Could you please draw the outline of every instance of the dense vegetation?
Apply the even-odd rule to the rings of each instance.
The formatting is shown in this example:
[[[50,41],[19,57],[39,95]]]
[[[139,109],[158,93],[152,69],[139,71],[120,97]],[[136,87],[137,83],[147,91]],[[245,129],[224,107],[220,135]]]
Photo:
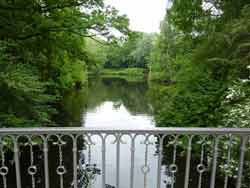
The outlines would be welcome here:
[[[148,72],[148,66],[150,62],[150,54],[153,48],[153,43],[155,39],[155,35],[153,34],[143,33],[141,32],[131,31],[126,38],[122,37],[121,40],[113,42],[109,45],[103,45],[91,43],[90,47],[97,56],[93,59],[99,58],[95,65],[93,67],[93,62],[90,70],[89,70],[91,74],[100,74],[104,76],[112,76],[117,77],[115,76],[121,77],[126,76],[130,80],[144,80]]]
[[[166,15],[161,24],[161,32],[157,34],[150,34],[128,30],[128,19],[124,16],[120,16],[117,10],[104,4],[103,0],[46,0],[42,1],[30,0],[15,0],[11,1],[3,0],[0,4],[0,90],[0,126],[6,126],[17,125],[26,126],[50,123],[62,96],[68,90],[81,87],[87,83],[88,73],[122,77],[129,75],[131,79],[146,79],[144,75],[148,74],[148,79],[151,83],[149,94],[155,107],[155,115],[158,126],[229,126],[244,127],[248,126],[250,110],[249,105],[249,98],[250,22],[250,0],[233,1],[229,0],[215,0],[211,1],[203,0],[180,0],[172,1],[172,6],[167,10]],[[158,81],[161,85],[151,84]]]
[[[149,55],[153,46],[153,43],[154,35],[145,33],[136,32],[132,32],[129,36],[125,41],[120,41],[120,43],[111,46],[108,51],[107,56],[107,60],[104,66],[106,68],[129,68],[133,67],[142,68],[147,68],[147,66],[149,62]]]
[[[150,73],[149,78],[152,80],[158,80],[170,84],[163,87],[152,87],[150,93],[156,108],[156,120],[159,126],[187,126],[191,127],[195,126],[202,127],[214,126],[233,127],[249,127],[249,78],[250,44],[250,1],[244,0],[233,1],[221,0],[208,1],[204,0],[193,1],[191,0],[180,0],[174,1],[165,18],[161,25],[161,32],[157,38],[151,54]]]
[[[39,125],[51,122],[52,116],[55,112],[55,105],[64,91],[77,87],[81,87],[87,80],[87,68],[92,61],[99,61],[99,57],[92,58],[91,51],[86,46],[89,42],[86,38],[90,38],[95,41],[97,35],[107,42],[112,42],[115,38],[111,31],[116,30],[126,35],[128,32],[128,19],[124,16],[120,16],[117,10],[109,6],[105,6],[102,0],[44,0],[40,1],[34,0],[2,0],[0,3],[0,67],[0,126],[24,126]]]

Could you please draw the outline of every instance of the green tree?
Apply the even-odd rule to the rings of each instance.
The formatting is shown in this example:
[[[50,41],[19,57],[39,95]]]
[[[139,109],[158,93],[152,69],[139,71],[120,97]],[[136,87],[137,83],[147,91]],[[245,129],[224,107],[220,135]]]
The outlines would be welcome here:
[[[92,38],[96,40],[97,36],[102,36],[108,43],[116,39],[112,31],[116,30],[126,35],[128,32],[128,20],[124,15],[119,15],[118,11],[109,6],[106,6],[102,0],[46,0],[42,1],[32,0],[16,0],[12,1],[4,0],[0,2],[0,43],[2,51],[0,57],[2,67],[0,85],[2,88],[0,105],[2,106],[0,114],[2,125],[16,125],[23,122],[34,122],[30,125],[37,123],[45,123],[51,120],[50,106],[56,102],[48,99],[52,96],[58,96],[62,95],[64,91],[83,85],[87,78],[86,70],[89,63],[87,58],[86,45],[86,38]],[[25,104],[26,108],[13,108],[11,102],[14,102],[14,105]],[[12,89],[8,83],[12,82],[12,79],[16,86]],[[18,99],[22,98],[23,103],[14,99]],[[9,120],[13,117],[13,121]]]
[[[105,65],[105,68],[129,68],[127,67],[147,68],[147,66],[149,62],[149,56],[153,47],[154,34],[149,34],[138,32],[131,32],[126,40],[122,40],[114,45],[112,45],[108,51],[109,51],[107,57],[107,61]]]
[[[159,71],[164,73],[160,80],[170,79],[174,84],[160,88],[153,88],[150,92],[155,102],[156,109],[155,113],[158,126],[223,126],[224,118],[226,116],[242,102],[238,101],[233,104],[227,103],[227,105],[223,102],[227,92],[238,79],[248,79],[249,70],[245,68],[249,65],[249,5],[249,1],[209,1],[185,1],[180,0],[174,2],[164,21],[167,25],[162,25],[161,32],[157,40],[155,48],[152,53],[151,74],[155,74]],[[246,109],[246,106],[241,108]],[[235,7],[238,7],[236,11]]]

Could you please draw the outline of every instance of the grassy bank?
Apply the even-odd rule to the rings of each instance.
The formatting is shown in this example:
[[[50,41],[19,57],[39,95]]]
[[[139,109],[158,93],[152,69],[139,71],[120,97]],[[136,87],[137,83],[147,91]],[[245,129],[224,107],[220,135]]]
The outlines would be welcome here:
[[[129,81],[143,81],[147,79],[147,73],[146,69],[140,68],[125,68],[123,69],[105,69],[100,72],[100,75],[104,77],[117,77],[125,79]]]

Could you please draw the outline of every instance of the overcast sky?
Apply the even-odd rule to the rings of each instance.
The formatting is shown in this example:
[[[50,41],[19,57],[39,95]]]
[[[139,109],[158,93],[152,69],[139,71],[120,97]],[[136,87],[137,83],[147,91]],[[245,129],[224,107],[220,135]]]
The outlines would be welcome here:
[[[106,3],[113,6],[121,12],[121,14],[125,14],[129,17],[130,21],[130,28],[133,30],[147,32],[149,33],[154,32],[159,32],[160,21],[164,18],[166,6],[167,6],[167,0],[106,0]]]

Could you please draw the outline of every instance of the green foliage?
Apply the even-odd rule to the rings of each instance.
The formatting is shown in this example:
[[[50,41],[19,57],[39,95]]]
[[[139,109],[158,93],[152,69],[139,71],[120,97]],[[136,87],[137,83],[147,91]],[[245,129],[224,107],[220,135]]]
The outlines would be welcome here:
[[[241,10],[246,6],[249,5],[250,1],[248,0],[240,0],[236,1],[228,0],[215,0],[211,1],[203,0],[177,0],[173,2],[173,6],[169,12],[169,16],[171,20],[171,23],[179,29],[189,35],[193,35],[195,33],[200,35],[205,34],[205,35],[210,32],[217,31],[223,29],[224,24],[230,22],[232,19],[239,18],[241,14]]]
[[[15,57],[9,57],[2,55],[0,61],[0,91],[1,89],[0,98],[1,103],[0,108],[0,126],[11,126],[15,125],[24,126],[29,126],[34,124],[39,125],[50,122],[50,117],[55,111],[49,104],[55,101],[56,98],[50,95],[46,94],[46,90],[48,83],[40,81],[38,76],[33,73],[38,73],[37,69],[34,66],[21,64],[13,64],[13,62],[9,62],[10,59]],[[1,54],[4,54],[5,48],[4,43],[1,43]]]
[[[131,81],[145,81],[147,75],[146,74],[146,70],[142,68],[124,68],[122,69],[105,69],[102,71],[101,72],[101,76],[104,77],[114,77],[123,78],[124,80]]]
[[[165,19],[161,22],[161,30],[160,34],[156,38],[154,46],[150,54],[150,62],[149,66],[150,70],[149,76],[149,80],[156,81],[171,82],[174,78],[176,73],[179,69],[180,64],[177,66],[179,60],[189,58],[185,57],[192,51],[193,42],[189,36],[185,36],[172,25],[170,23],[169,17],[166,15]]]
[[[1,126],[12,126],[41,124],[50,122],[54,111],[51,106],[55,106],[55,98],[59,97],[67,90],[81,87],[87,80],[87,68],[92,63],[89,61],[100,61],[88,57],[100,52],[93,50],[88,51],[88,40],[85,38],[92,38],[96,41],[97,35],[102,37],[108,42],[115,41],[114,30],[125,36],[128,32],[128,19],[124,15],[119,15],[118,11],[109,6],[105,6],[102,0],[52,0],[48,1],[24,0],[16,0],[14,1],[4,0],[0,2],[0,58],[1,68],[0,72],[1,76],[0,85],[2,90],[0,104],[0,121]]]
[[[154,109],[155,117],[157,125],[163,127],[223,127],[250,128],[249,74],[250,54],[250,13],[250,2],[242,0],[237,1],[223,0],[208,1],[204,0],[176,0],[168,12],[162,24],[161,32],[157,38],[156,43],[151,54],[150,73],[150,80],[158,80],[169,84],[157,85],[151,84],[149,93]],[[236,179],[239,154],[240,140],[238,136],[232,137],[231,156],[229,164],[227,166],[227,151],[229,147],[228,138],[221,138],[219,145],[223,149],[218,157],[219,171],[223,176],[227,175],[229,178]],[[244,165],[245,175],[245,183],[249,180],[248,175],[250,171],[248,162]],[[206,151],[207,155],[211,158],[212,152]],[[249,159],[249,152],[246,152],[246,159]],[[242,187],[247,187],[247,182]],[[212,142],[206,144],[211,145]]]
[[[87,56],[88,68],[88,72],[94,74],[96,74],[100,72],[104,67],[104,65],[107,60],[107,53],[108,45],[103,43],[105,42],[104,41],[100,42],[96,42],[98,41],[94,39],[87,39],[85,40],[86,44],[86,49],[85,49]]]
[[[240,79],[248,79],[249,70],[245,68],[249,65],[249,57],[250,48],[249,44],[250,38],[249,34],[250,28],[249,6],[242,6],[250,3],[240,1],[239,3],[231,1],[219,1],[218,7],[215,8],[215,4],[210,4],[214,9],[212,12],[204,7],[204,1],[181,1],[175,1],[162,23],[161,33],[157,38],[155,46],[151,54],[150,75],[149,80],[159,80],[162,82],[172,83],[169,86],[152,87],[150,93],[153,102],[154,100],[156,121],[159,126],[173,126],[206,127],[210,126],[245,127],[249,126],[249,121],[246,117],[248,116],[248,100],[244,97],[240,100],[233,102],[226,102],[225,96],[228,96],[228,91],[232,91],[232,87],[239,87],[238,81]],[[248,84],[235,90],[243,93],[248,93]],[[233,5],[241,7],[241,11],[238,10],[231,14],[229,13],[234,9]],[[219,14],[216,16],[212,15],[215,11]],[[209,23],[209,27],[205,26]]]
[[[151,92],[156,93],[153,99],[155,101],[156,117],[157,125],[165,127],[165,126],[180,127],[199,127],[216,126],[217,121],[220,117],[220,113],[216,110],[220,105],[220,97],[224,90],[222,83],[215,80],[212,80],[208,77],[207,77],[205,72],[197,68],[193,69],[193,67],[188,67],[185,73],[180,73],[181,79],[177,78],[178,82],[175,84],[163,87],[162,86],[154,88]],[[161,91],[157,94],[155,90]]]
[[[136,32],[131,32],[127,40],[123,41],[119,41],[121,42],[113,45],[108,48],[107,60],[104,66],[106,68],[130,68],[134,67],[141,68],[146,68],[149,63],[149,56],[153,46],[154,35],[153,34],[149,34]]]
[[[84,84],[87,80],[87,75],[85,71],[87,66],[80,61],[79,60],[75,62],[70,62],[70,60],[67,61],[69,62],[66,62],[59,67],[58,68],[60,72],[60,75],[58,79],[58,83],[60,88],[65,89],[71,89],[79,87],[76,85],[79,84],[81,85]],[[66,60],[66,59],[67,58],[63,59]]]
[[[129,66],[140,67],[146,68],[149,63],[149,56],[153,47],[153,45],[154,35],[150,34],[144,34],[140,37],[142,38],[137,39],[136,42],[135,49],[129,49],[131,50],[130,55],[132,59],[132,63],[130,62]]]
[[[136,76],[136,75],[141,76],[145,76],[145,69],[141,68],[127,68],[125,69],[104,69],[102,72],[103,75],[121,75]]]
[[[222,103],[224,111],[223,117],[221,123],[222,126],[229,127],[234,127],[239,128],[237,127],[244,128],[248,128],[249,126],[250,118],[249,120],[250,114],[250,105],[249,96],[250,92],[249,85],[249,79],[245,79],[247,80],[242,80],[235,82],[232,86],[227,89],[226,95]]]

